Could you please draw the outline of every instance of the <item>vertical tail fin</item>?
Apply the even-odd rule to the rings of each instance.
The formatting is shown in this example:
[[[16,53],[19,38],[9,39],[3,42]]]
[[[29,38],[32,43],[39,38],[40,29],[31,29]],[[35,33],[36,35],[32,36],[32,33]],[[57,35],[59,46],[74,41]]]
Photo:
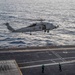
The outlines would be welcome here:
[[[7,29],[13,32],[16,31],[8,24],[10,23],[5,23],[5,24],[7,27]]]

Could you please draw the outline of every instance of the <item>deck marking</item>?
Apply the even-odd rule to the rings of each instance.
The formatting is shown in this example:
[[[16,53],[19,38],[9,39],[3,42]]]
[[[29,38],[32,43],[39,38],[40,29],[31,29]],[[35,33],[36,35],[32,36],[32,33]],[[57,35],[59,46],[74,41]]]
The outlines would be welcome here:
[[[64,54],[67,54],[69,52],[67,51],[63,51]]]
[[[54,59],[50,59],[44,60],[32,61],[28,62],[18,63],[19,64],[31,63],[35,63],[39,62],[50,61],[55,62],[56,60],[60,60],[60,58],[56,58]],[[74,58],[75,58],[75,57],[67,57],[62,59],[69,59],[72,58],[70,59]]]
[[[44,51],[51,51],[56,50],[54,51],[59,50],[75,50],[75,48],[55,48],[49,49],[51,48],[47,49],[37,49],[25,50],[12,50],[4,51],[0,51],[0,53],[8,53],[21,52],[34,52],[39,51],[37,52]]]
[[[41,67],[42,65],[41,63],[40,65],[36,65],[28,66],[20,67],[20,69],[31,68]],[[60,62],[62,64],[74,63],[75,63],[75,60],[70,61]],[[58,65],[60,63],[50,63],[46,64],[43,65],[47,66],[54,65]]]
[[[54,51],[51,51],[54,55],[63,61],[67,61],[66,60],[62,58],[59,54]]]

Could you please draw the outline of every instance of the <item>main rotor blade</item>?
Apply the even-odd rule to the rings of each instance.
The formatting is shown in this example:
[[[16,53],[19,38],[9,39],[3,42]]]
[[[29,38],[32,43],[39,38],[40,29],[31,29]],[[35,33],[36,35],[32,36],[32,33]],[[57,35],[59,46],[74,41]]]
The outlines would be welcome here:
[[[31,21],[45,21],[45,19],[31,19],[19,18],[21,19]]]

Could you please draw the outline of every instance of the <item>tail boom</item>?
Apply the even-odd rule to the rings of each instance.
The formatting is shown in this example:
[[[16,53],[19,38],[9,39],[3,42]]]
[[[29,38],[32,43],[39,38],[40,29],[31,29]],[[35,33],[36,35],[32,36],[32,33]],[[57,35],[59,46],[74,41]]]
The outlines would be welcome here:
[[[15,32],[15,30],[8,24],[10,23],[5,23],[5,24],[7,27],[7,29],[13,32]]]

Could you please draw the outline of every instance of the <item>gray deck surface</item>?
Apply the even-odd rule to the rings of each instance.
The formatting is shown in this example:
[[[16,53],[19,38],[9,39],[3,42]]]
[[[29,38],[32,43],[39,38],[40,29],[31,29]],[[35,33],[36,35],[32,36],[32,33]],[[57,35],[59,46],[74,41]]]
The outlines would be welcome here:
[[[15,59],[19,66],[23,74],[24,75],[75,75],[75,51],[73,47],[73,49],[69,49],[69,51],[67,47],[66,49],[62,49],[62,50],[59,49],[55,50],[51,50],[47,49],[47,50],[45,49],[44,51],[40,49],[40,51],[36,50],[37,51],[30,51],[26,52],[28,51],[24,51],[18,52],[20,51],[14,52],[10,52],[12,51],[8,52],[2,52],[1,50],[0,55],[0,60],[6,60]],[[43,63],[45,65],[44,72],[43,74],[42,72],[42,67]],[[62,70],[60,73],[59,68],[59,62],[61,65]]]

